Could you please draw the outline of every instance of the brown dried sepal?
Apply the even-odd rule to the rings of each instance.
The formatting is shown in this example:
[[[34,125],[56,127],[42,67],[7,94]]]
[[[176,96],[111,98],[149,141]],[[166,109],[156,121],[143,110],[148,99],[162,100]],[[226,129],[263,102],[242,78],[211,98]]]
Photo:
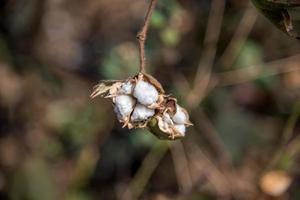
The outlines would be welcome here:
[[[104,80],[95,86],[94,87],[92,94],[89,96],[92,98],[96,98],[94,97],[100,96],[106,98],[110,98],[114,96],[112,95],[116,95],[117,91],[120,87],[122,85],[122,81],[118,80]]]

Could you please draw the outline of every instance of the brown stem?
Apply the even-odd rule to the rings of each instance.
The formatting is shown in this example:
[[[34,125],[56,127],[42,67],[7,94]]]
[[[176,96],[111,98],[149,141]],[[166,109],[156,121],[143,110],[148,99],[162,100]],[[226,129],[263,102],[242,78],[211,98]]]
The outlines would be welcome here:
[[[136,36],[139,43],[139,47],[140,61],[140,72],[143,73],[145,72],[145,59],[146,61],[145,54],[145,43],[147,36],[148,29],[151,17],[152,14],[156,4],[157,0],[151,0],[147,13],[145,19],[144,24],[141,29]]]
[[[201,57],[195,77],[193,86],[186,97],[187,104],[188,104],[190,109],[193,109],[197,107],[199,103],[207,92],[208,86],[209,81],[210,83],[212,72],[212,68],[214,64],[217,48],[217,44],[219,39],[221,28],[226,2],[227,1],[213,0],[211,3],[211,7],[207,26],[203,45],[205,49],[202,54]]]

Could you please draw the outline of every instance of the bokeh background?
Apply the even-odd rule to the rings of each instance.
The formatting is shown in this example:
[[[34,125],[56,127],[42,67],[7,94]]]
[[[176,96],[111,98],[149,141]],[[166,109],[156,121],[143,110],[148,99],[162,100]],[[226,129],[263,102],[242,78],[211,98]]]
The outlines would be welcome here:
[[[142,25],[149,1],[143,0],[0,0],[0,200],[40,200],[149,199],[161,200],[178,199],[223,199],[284,199],[300,200],[300,156],[300,124],[298,119],[300,111],[300,43],[276,28],[246,0],[159,0],[151,21],[148,39],[146,43],[147,71],[159,80],[167,92],[177,97],[180,103],[188,109],[194,126],[188,129],[187,135],[183,140],[174,142],[160,141],[146,130],[123,130],[115,117],[110,101],[99,98],[91,100],[89,96],[94,85],[101,79],[123,79],[136,74],[138,70],[138,51],[135,36]],[[292,19],[299,19],[296,12]]]

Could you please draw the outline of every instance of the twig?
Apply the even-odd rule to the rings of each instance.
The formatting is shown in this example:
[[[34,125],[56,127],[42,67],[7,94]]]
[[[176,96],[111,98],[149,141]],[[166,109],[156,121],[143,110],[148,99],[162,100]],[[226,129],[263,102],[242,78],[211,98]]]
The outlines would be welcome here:
[[[182,193],[185,193],[193,188],[193,185],[189,167],[188,159],[187,159],[185,150],[182,142],[180,141],[175,141],[170,147],[172,157],[174,165],[178,185]]]
[[[159,142],[153,146],[151,150],[144,159],[141,165],[133,178],[130,183],[124,194],[124,198],[122,199],[127,199],[134,200],[139,199],[144,190],[146,185],[160,162],[163,158],[167,152],[169,148],[169,146],[167,142],[163,141],[164,142]]]
[[[229,180],[224,174],[215,164],[202,150],[195,142],[195,141],[191,139],[186,142],[188,143],[186,147],[187,147],[188,157],[192,167],[194,168],[194,176],[193,174],[194,181],[201,179],[203,179],[203,175],[207,180],[207,181],[211,183],[216,191],[215,192],[221,196],[224,197],[230,195],[230,193],[232,194],[231,188],[233,187]]]
[[[281,158],[287,154],[292,161],[290,166],[285,170],[291,171],[292,166],[294,166],[298,168],[293,158],[296,153],[299,152],[299,141],[297,137],[291,141],[296,124],[300,116],[300,101],[298,101],[294,106],[293,110],[290,116],[287,121],[285,128],[284,128],[281,140],[279,146],[277,145],[274,153],[271,157],[270,159],[259,174],[259,177],[261,177],[267,172],[275,168],[276,169],[277,168]],[[261,191],[258,195],[262,195]],[[254,198],[257,199],[259,198]]]
[[[201,130],[202,133],[209,142],[218,155],[220,161],[224,168],[225,167],[232,167],[232,160],[230,154],[225,145],[224,142],[216,131],[213,125],[206,115],[203,111],[199,109],[195,109],[193,113],[193,118],[199,120],[195,120],[195,129]]]
[[[240,50],[246,41],[250,32],[251,32],[258,15],[249,1],[249,4],[237,28],[231,40],[227,46],[224,52],[220,58],[220,64],[226,69],[230,67],[234,62],[240,51]]]
[[[243,68],[220,73],[216,75],[216,77],[218,82],[216,86],[221,87],[239,84],[250,81],[252,81],[259,78],[271,76],[286,73],[292,72],[300,70],[300,68],[298,64],[300,60],[300,54],[285,58],[269,62],[270,63],[263,63],[259,65],[255,65]]]
[[[204,176],[206,177],[208,182],[211,183],[216,194],[223,197],[219,199],[253,199],[251,198],[244,198],[253,193],[254,189],[253,184],[246,179],[242,180],[242,177],[240,177],[231,169],[221,169],[207,152],[202,149],[199,145],[193,138],[189,138],[187,142],[186,149],[189,153],[188,155],[192,166],[196,167],[195,173],[193,176],[194,179],[196,179],[196,183],[202,182]],[[192,191],[189,192],[191,195]]]
[[[151,0],[147,13],[145,19],[144,24],[140,31],[138,32],[137,36],[136,36],[139,43],[139,47],[140,63],[140,72],[143,73],[145,72],[145,59],[146,61],[145,52],[145,42],[147,38],[147,34],[150,21],[152,13],[155,7],[157,0]]]
[[[217,42],[218,42],[223,18],[223,14],[225,9],[225,1],[213,0],[211,4],[211,8],[208,21],[204,42],[205,50],[202,54],[198,67],[193,86],[187,97],[187,103],[191,109],[196,107],[199,103],[206,92],[207,88],[208,88],[211,76],[212,67],[215,59]]]
[[[282,156],[287,150],[287,149],[289,146],[288,144],[292,138],[294,129],[296,125],[298,119],[300,115],[300,101],[298,101],[294,106],[293,110],[287,122],[282,135],[280,146],[275,148],[277,149],[272,157],[272,158],[269,164],[267,165],[266,170],[267,170],[275,166],[278,162]]]

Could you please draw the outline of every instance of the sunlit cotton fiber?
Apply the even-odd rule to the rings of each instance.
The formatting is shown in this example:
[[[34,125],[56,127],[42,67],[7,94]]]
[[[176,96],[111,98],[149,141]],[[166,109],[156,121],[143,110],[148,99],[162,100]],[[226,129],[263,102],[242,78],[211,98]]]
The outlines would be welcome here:
[[[119,91],[120,94],[132,94],[134,85],[129,81],[128,81],[124,83],[123,83]]]
[[[115,106],[114,110],[116,113],[119,120],[124,118],[130,115],[130,114],[133,110],[133,108],[135,104],[135,100],[131,97],[128,95],[120,95],[115,98]]]
[[[138,102],[144,105],[150,105],[154,103],[158,100],[158,92],[154,86],[149,83],[142,80],[139,80],[136,85],[134,91],[133,95],[136,99],[137,97]]]
[[[173,121],[178,124],[183,124],[187,123],[188,119],[188,116],[187,115],[182,108],[178,105],[176,105],[176,112],[174,116],[172,118]]]
[[[135,122],[142,121],[148,119],[148,118],[153,116],[155,113],[156,112],[152,109],[150,109],[143,105],[139,104],[137,104],[136,107],[135,107],[131,117],[131,121]]]
[[[185,136],[186,128],[186,126],[184,125],[179,124],[181,125],[175,125],[174,128],[183,136]]]

